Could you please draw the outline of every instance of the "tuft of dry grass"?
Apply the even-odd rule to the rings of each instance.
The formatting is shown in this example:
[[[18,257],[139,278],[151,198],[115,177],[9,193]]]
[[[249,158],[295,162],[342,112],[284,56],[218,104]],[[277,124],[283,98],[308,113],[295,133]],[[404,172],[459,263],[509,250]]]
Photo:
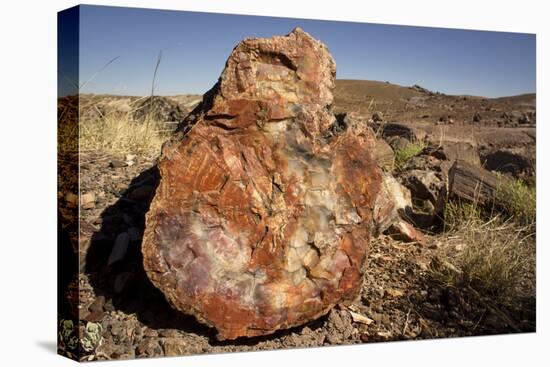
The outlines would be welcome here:
[[[527,226],[534,230],[536,223],[536,188],[527,184],[522,180],[517,179],[515,180],[501,180],[501,185],[498,187],[496,195],[498,204],[507,212],[505,213],[509,215],[522,225]]]
[[[159,152],[162,145],[168,137],[171,130],[167,129],[163,123],[149,118],[142,122],[133,121],[131,112],[126,113],[115,113],[104,116],[100,116],[93,118],[81,119],[80,124],[80,150],[84,152],[89,151],[98,151],[111,154],[144,154],[148,153]]]
[[[481,212],[474,204],[460,204],[450,202],[446,209],[446,219],[449,231],[442,235],[443,250],[442,258],[446,259],[433,262],[430,271],[430,277],[443,285],[449,287],[472,289],[484,297],[499,302],[503,302],[516,297],[525,290],[520,289],[522,280],[535,272],[535,241],[534,234],[528,227],[520,226],[517,222],[510,220],[505,221],[499,216],[494,216],[487,219],[482,217]]]

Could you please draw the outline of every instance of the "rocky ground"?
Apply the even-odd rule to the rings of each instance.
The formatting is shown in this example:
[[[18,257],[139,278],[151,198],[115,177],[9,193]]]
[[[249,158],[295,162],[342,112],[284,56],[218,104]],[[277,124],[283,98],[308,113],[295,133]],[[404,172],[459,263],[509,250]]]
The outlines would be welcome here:
[[[158,173],[155,166],[158,153],[113,155],[100,152],[87,152],[80,155],[81,199],[79,253],[80,277],[72,279],[66,293],[67,307],[80,322],[64,327],[66,340],[78,334],[82,337],[81,350],[83,360],[100,360],[304,347],[400,340],[410,340],[535,331],[534,271],[523,280],[524,296],[512,305],[503,306],[469,288],[446,287],[432,278],[430,269],[436,266],[445,266],[449,250],[461,242],[460,236],[426,232],[422,242],[403,242],[383,234],[371,241],[363,287],[360,296],[351,306],[333,309],[328,315],[301,327],[279,332],[269,336],[221,342],[217,341],[213,330],[171,308],[160,291],[151,284],[143,269],[140,245],[144,228],[144,217],[158,182]],[[369,94],[342,102],[347,94],[337,89],[336,111],[350,110],[370,124],[397,124],[414,132],[414,139],[433,142],[469,142],[476,160],[487,169],[522,178],[534,177],[535,134],[533,106],[529,98],[490,100],[471,97],[444,96],[419,88],[402,88],[392,104],[379,102],[380,111],[368,110]],[[62,211],[75,207],[78,201],[61,187],[59,194]],[[382,136],[392,150],[397,151],[404,142],[390,136]],[[461,111],[445,118],[442,114],[447,107]],[[468,149],[456,152],[462,158],[472,152]],[[483,116],[476,123],[474,116],[479,110]],[[182,97],[185,103],[196,103],[192,98]],[[534,269],[534,242],[530,266]],[[353,108],[361,99],[363,108]]]

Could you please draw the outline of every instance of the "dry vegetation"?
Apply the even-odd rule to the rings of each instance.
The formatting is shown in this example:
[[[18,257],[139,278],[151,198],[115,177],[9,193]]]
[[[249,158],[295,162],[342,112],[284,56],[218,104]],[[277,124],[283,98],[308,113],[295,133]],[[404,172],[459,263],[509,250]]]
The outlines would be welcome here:
[[[401,149],[396,149],[394,153],[395,153],[395,160],[394,164],[396,169],[400,170],[408,160],[417,155],[421,153],[424,148],[427,147],[425,143],[421,141],[417,141],[409,144],[405,147]]]
[[[536,188],[522,180],[517,179],[515,180],[504,180],[497,192],[497,202],[502,206],[506,213],[522,225],[526,226],[534,232],[536,223]]]
[[[170,131],[163,126],[163,123],[149,119],[143,122],[137,122],[132,119],[130,113],[125,113],[124,115],[116,114],[90,119],[82,119],[80,126],[80,148],[82,152],[93,151],[98,151],[114,155],[130,153],[135,154],[158,153],[162,144],[166,139]]]
[[[473,292],[482,299],[490,299],[493,303],[505,305],[516,302],[534,289],[524,289],[521,282],[533,275],[535,263],[535,239],[534,226],[522,224],[513,218],[504,219],[503,214],[496,212],[488,213],[474,204],[455,202],[447,203],[445,215],[446,231],[439,236],[442,244],[441,257],[432,263],[429,274],[435,281],[446,287],[451,287]],[[528,204],[519,209],[525,216],[534,218],[534,207]],[[516,200],[510,200],[514,205],[518,205]]]
[[[100,152],[112,155],[131,154],[158,154],[163,143],[168,137],[172,130],[163,122],[157,119],[158,114],[154,106],[141,114],[140,122],[135,120],[136,111],[143,108],[140,104],[143,98],[139,98],[129,102],[129,108],[123,110],[115,109],[102,112],[96,105],[94,99],[80,103],[80,130],[79,143],[81,152]]]

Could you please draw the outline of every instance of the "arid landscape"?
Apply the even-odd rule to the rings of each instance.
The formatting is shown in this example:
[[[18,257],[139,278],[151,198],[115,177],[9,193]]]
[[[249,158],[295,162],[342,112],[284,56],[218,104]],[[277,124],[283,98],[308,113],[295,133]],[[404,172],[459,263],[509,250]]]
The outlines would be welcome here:
[[[160,291],[151,284],[144,271],[140,249],[146,212],[158,181],[156,162],[162,144],[183,120],[194,120],[188,116],[201,100],[201,96],[189,95],[147,98],[95,95],[81,95],[80,166],[80,200],[79,277],[71,280],[66,292],[67,307],[80,322],[76,325],[67,324],[64,337],[66,352],[73,353],[80,347],[83,360],[95,360],[333,345],[398,340],[409,340],[535,331],[535,129],[536,123],[535,94],[494,99],[472,96],[452,96],[426,90],[418,86],[409,87],[374,81],[336,80],[334,112],[343,124],[352,119],[369,126],[378,136],[377,154],[380,164],[410,190],[416,215],[411,222],[419,233],[411,236],[386,231],[371,241],[361,294],[352,305],[333,308],[327,315],[305,325],[266,336],[217,342],[213,330],[171,308]],[[489,208],[450,194],[443,211],[443,224],[434,225],[437,209],[429,199],[431,190],[446,184],[449,169],[456,159],[466,161],[478,170],[489,172],[507,185],[497,197],[505,200]],[[60,186],[58,198],[67,212],[78,205],[78,197]],[[74,110],[74,98],[59,99],[60,122]],[[69,341],[78,334],[82,335],[82,343]]]

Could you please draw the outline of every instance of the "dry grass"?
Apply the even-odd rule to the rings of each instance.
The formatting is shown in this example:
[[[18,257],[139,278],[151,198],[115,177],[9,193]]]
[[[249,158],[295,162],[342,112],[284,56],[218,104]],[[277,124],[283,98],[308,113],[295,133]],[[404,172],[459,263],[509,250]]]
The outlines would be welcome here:
[[[80,150],[84,152],[89,151],[97,151],[112,154],[125,154],[129,153],[136,154],[157,153],[168,136],[170,132],[163,123],[148,118],[143,122],[138,122],[133,120],[131,111],[126,113],[114,113],[109,115],[92,118],[83,118],[80,122]]]
[[[534,231],[536,224],[536,190],[534,186],[530,186],[521,180],[501,180],[502,183],[497,190],[497,201],[507,213],[511,217],[522,225],[528,227]]]
[[[446,210],[446,221],[448,221],[448,232],[442,235],[442,258],[447,260],[435,262],[431,268],[430,274],[432,278],[447,287],[465,288],[472,289],[481,295],[495,301],[502,302],[516,297],[525,290],[520,287],[521,281],[535,272],[535,242],[534,233],[528,228],[510,220],[505,221],[499,216],[494,216],[488,219],[482,217],[480,210],[474,204],[459,204],[450,202]]]

